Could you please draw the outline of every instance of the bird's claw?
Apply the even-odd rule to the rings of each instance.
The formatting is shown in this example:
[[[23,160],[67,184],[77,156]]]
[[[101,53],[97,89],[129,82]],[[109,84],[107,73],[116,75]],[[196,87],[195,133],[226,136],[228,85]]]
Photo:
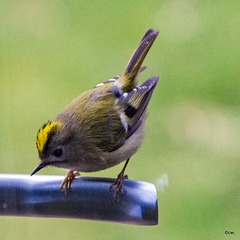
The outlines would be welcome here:
[[[61,184],[60,188],[61,192],[64,186],[65,188],[65,195],[67,196],[69,191],[71,190],[71,185],[72,181],[76,178],[74,177],[80,176],[80,173],[78,171],[74,171],[70,170],[67,173],[67,174],[65,178]]]
[[[114,185],[115,186],[116,186],[114,194],[114,199],[117,200],[119,196],[119,195],[121,192],[123,181],[126,179],[128,179],[128,175],[124,175],[124,172],[121,172],[118,176],[116,180],[110,185],[110,189],[109,190],[111,191]]]

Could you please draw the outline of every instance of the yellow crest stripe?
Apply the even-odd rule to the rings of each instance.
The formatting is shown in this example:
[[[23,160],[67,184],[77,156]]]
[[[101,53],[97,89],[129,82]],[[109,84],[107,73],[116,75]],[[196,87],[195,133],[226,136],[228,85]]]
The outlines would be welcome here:
[[[61,123],[57,121],[50,122],[50,121],[43,125],[43,126],[38,132],[37,136],[37,140],[36,144],[39,151],[39,152],[43,152],[44,148],[49,137],[51,132],[56,131],[59,126],[60,128],[61,124]]]

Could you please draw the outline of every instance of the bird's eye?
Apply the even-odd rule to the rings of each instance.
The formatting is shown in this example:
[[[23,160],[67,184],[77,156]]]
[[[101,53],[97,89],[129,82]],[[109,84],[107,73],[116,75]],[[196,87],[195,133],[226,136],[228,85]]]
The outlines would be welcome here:
[[[61,157],[63,153],[63,152],[62,148],[57,148],[59,149],[55,149],[53,153],[55,155],[53,156],[60,157]]]

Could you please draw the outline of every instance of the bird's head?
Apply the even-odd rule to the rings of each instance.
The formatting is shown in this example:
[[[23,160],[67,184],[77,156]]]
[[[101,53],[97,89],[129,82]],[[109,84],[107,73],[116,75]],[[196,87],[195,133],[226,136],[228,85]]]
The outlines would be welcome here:
[[[39,165],[33,172],[31,176],[33,175],[43,168],[47,166],[49,166],[64,167],[68,162],[69,156],[68,156],[71,151],[69,151],[70,146],[71,136],[69,132],[64,126],[62,122],[58,121],[49,121],[43,125],[39,130],[37,134],[37,139],[36,143],[39,155],[40,161],[41,161]]]

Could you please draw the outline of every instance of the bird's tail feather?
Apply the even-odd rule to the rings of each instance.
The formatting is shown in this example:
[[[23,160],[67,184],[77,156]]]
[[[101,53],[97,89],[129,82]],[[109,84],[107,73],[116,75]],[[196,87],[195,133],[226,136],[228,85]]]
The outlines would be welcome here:
[[[138,79],[138,74],[142,64],[148,52],[157,36],[158,36],[159,32],[158,30],[149,29],[144,35],[139,44],[137,48],[131,57],[123,73],[119,79],[118,81],[121,85],[124,92],[128,92],[132,90],[136,86]]]

